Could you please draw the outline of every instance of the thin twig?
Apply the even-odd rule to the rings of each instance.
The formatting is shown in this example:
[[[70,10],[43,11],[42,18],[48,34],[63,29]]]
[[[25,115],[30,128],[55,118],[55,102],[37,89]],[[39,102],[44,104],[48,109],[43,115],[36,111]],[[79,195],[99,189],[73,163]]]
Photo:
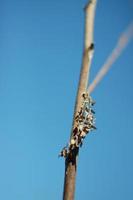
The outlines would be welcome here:
[[[121,54],[133,37],[133,21],[128,27],[122,34],[118,40],[118,41],[115,47],[112,52],[109,56],[107,60],[106,60],[104,64],[101,68],[99,72],[97,74],[95,78],[88,88],[88,92],[89,94],[93,92],[95,88],[107,73],[109,71],[113,64]]]
[[[73,121],[72,130],[70,138],[70,142],[73,134],[73,129],[75,125],[75,117],[77,114],[81,106],[82,102],[82,95],[87,89],[88,80],[91,62],[92,59],[94,46],[93,41],[93,29],[95,10],[96,4],[96,0],[91,0],[87,5],[85,8],[86,19],[85,26],[85,38],[84,49],[82,66],[80,76],[79,84],[76,101],[75,106],[74,117]],[[79,149],[77,148],[72,154],[72,155],[67,157],[65,161],[65,172],[64,189],[63,200],[72,200],[74,199],[75,185],[76,174],[77,164],[77,160]]]

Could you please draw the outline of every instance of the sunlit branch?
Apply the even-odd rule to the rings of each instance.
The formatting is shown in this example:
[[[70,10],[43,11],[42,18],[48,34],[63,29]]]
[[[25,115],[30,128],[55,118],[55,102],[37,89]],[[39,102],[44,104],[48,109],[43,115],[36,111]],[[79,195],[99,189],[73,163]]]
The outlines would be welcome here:
[[[112,52],[107,59],[104,64],[101,68],[100,70],[93,81],[88,88],[88,92],[89,94],[92,93],[95,88],[107,73],[109,71],[113,64],[121,54],[133,37],[133,22],[131,22],[127,29],[124,31],[118,40],[118,41],[116,45]]]

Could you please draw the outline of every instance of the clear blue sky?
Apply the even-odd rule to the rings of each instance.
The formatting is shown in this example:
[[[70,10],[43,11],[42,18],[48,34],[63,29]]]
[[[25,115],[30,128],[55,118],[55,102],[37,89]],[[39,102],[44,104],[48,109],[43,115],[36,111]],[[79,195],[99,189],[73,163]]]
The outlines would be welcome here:
[[[0,200],[57,200],[62,199],[63,182],[64,174],[64,159],[58,158],[58,154],[63,146],[67,143],[70,133],[71,128],[73,111],[82,57],[83,41],[84,15],[83,8],[88,0],[73,0],[69,1],[57,0],[0,0]],[[111,70],[94,92],[93,97],[96,101],[96,109],[97,126],[98,130],[88,136],[80,152],[76,190],[76,200],[133,200],[133,191],[132,189],[133,181],[133,91],[132,87],[133,81],[133,43],[131,43],[119,59],[113,66]],[[109,1],[105,0],[99,1],[97,8],[95,24],[95,56],[92,64],[91,79],[92,80],[114,46],[119,36],[133,18],[133,0],[113,0]]]

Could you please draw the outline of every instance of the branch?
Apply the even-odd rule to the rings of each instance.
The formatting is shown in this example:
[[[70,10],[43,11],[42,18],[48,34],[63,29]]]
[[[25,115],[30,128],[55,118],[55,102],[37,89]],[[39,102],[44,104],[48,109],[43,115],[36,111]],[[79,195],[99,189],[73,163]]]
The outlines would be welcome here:
[[[91,84],[88,88],[88,92],[89,94],[93,92],[96,87],[99,83],[104,77],[110,69],[114,63],[118,58],[126,47],[133,37],[133,22],[131,22],[126,30],[122,34],[119,38],[117,43],[115,47],[107,59],[104,64],[101,68],[97,74],[95,78]]]
[[[88,80],[90,69],[91,62],[93,55],[94,46],[93,41],[93,33],[94,19],[96,3],[96,0],[92,0],[86,5],[85,10],[85,37],[84,48],[82,66],[80,76],[79,84],[78,89],[76,101],[75,105],[74,116],[70,140],[69,144],[71,145],[72,143],[73,131],[76,124],[75,118],[81,107],[82,103],[82,94],[87,91]],[[63,200],[72,200],[74,199],[75,185],[76,173],[77,165],[77,161],[79,149],[78,147],[76,148],[66,156],[65,165],[65,172],[64,189]]]

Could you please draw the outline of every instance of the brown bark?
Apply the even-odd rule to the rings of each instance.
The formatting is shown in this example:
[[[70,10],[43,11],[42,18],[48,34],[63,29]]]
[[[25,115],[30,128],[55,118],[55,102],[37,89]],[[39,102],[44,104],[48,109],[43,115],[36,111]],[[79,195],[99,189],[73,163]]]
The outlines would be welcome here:
[[[75,125],[75,117],[81,106],[82,94],[87,91],[88,80],[90,69],[91,62],[93,54],[94,45],[93,44],[93,33],[94,19],[96,3],[96,0],[92,0],[86,5],[85,10],[85,37],[83,58],[81,71],[77,95],[75,106],[73,123],[71,135],[70,140],[73,134],[73,128]],[[65,174],[64,187],[63,200],[74,200],[75,186],[76,175],[77,165],[77,161],[79,149],[78,148],[74,150],[71,155],[68,156],[65,161]]]

